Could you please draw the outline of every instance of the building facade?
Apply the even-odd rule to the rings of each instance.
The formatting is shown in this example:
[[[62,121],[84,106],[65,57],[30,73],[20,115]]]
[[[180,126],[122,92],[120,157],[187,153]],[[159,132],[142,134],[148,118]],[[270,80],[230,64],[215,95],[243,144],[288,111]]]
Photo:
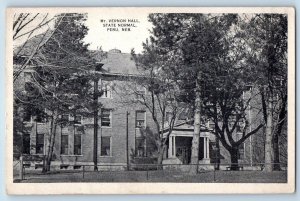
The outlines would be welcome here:
[[[76,169],[81,168],[82,165],[88,165],[92,168],[95,162],[100,166],[104,168],[111,168],[111,164],[121,169],[125,169],[129,165],[137,163],[155,163],[155,158],[157,158],[157,149],[154,142],[148,142],[144,132],[146,128],[155,133],[155,124],[149,110],[137,100],[140,98],[138,93],[133,93],[128,87],[133,86],[142,94],[147,96],[147,89],[141,86],[135,86],[135,80],[145,79],[138,70],[130,54],[126,54],[116,49],[114,49],[108,52],[107,57],[102,63],[102,68],[99,72],[98,86],[98,90],[103,92],[100,98],[98,96],[98,120],[97,139],[95,142],[94,118],[71,114],[63,114],[58,117],[66,121],[71,122],[66,126],[62,125],[58,125],[56,132],[52,161],[51,165],[55,166],[55,168]],[[24,125],[22,137],[22,151],[24,155],[30,156],[30,160],[25,161],[25,164],[33,168],[38,168],[42,167],[43,161],[36,158],[41,158],[46,154],[49,147],[49,137],[48,122],[46,122],[37,114],[32,114],[23,110],[24,114],[23,121]],[[194,129],[192,119],[179,117],[176,121],[172,132],[167,138],[167,149],[164,154],[164,164],[190,164],[191,152],[191,147]],[[202,123],[200,136],[199,157],[199,164],[204,164],[203,168],[210,167],[217,163],[230,164],[230,155],[222,145],[215,137],[213,133],[213,124],[208,121]],[[240,162],[248,163],[252,163],[253,153],[253,139],[249,138],[240,148]],[[16,85],[25,86],[18,90],[26,90],[26,82],[31,79],[31,72],[28,70],[21,75]],[[239,137],[237,132],[236,137]],[[141,160],[144,158],[148,160]]]

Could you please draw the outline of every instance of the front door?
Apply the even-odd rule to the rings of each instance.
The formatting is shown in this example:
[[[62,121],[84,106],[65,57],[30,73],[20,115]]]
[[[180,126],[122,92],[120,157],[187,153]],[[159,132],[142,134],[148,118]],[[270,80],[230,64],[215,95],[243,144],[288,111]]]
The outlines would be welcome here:
[[[177,157],[177,158],[181,160],[183,164],[188,164],[190,163],[191,155],[191,148],[189,147],[177,147],[176,153]]]

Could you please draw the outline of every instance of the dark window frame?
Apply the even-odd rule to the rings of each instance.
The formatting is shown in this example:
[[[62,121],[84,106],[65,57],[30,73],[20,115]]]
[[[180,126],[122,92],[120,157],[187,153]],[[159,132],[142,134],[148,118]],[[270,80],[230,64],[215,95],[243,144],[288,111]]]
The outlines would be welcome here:
[[[45,140],[45,134],[37,134],[36,137],[36,154],[44,154]],[[38,137],[42,136],[44,137],[40,138]],[[43,149],[40,149],[41,148]]]
[[[74,124],[82,124],[82,115],[74,115]],[[80,119],[78,122],[77,117],[80,117]]]
[[[135,140],[135,153],[136,157],[146,157],[147,153],[146,152],[146,139],[143,137],[136,137]]]
[[[106,127],[111,128],[112,126],[112,109],[102,108],[101,111],[101,127]],[[109,112],[108,114],[109,114],[107,118],[107,113],[105,115],[105,112]]]
[[[102,80],[101,79],[100,92],[102,92],[100,99],[101,98],[106,98],[111,99],[112,97],[112,90],[111,83],[110,81]]]
[[[67,134],[62,134],[61,137],[61,141],[60,141],[61,143],[60,146],[61,144],[60,149],[60,154],[63,155],[69,155],[69,135]],[[63,141],[65,137],[68,139],[65,141]],[[66,141],[66,145],[65,143]]]
[[[137,110],[136,112],[135,123],[135,127],[138,128],[145,128],[146,126],[146,111],[142,110]],[[140,119],[138,113],[143,114],[143,120],[141,117]]]
[[[82,135],[78,133],[75,133],[74,136],[74,155],[82,155]],[[79,138],[79,140],[77,139],[76,141],[76,138]]]
[[[108,157],[112,156],[112,141],[111,136],[102,136],[101,139],[101,143],[100,156],[103,157]],[[106,145],[103,144],[108,142],[103,139],[107,139],[105,140],[109,139],[109,143],[108,143],[109,145],[106,144]],[[107,148],[109,148],[108,151],[109,149],[109,153],[107,153]]]
[[[31,144],[30,145],[31,140],[30,138],[30,134],[23,134],[22,139],[23,137],[22,142],[23,140],[22,145],[22,153],[25,154],[30,154]]]

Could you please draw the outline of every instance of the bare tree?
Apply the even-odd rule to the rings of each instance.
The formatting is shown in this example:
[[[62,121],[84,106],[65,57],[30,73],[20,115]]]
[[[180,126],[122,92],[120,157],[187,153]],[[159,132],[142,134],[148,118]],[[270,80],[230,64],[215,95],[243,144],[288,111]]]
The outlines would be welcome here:
[[[163,156],[167,148],[167,142],[172,131],[178,116],[182,109],[185,109],[182,103],[178,102],[178,97],[179,93],[178,87],[174,81],[170,79],[168,74],[164,73],[157,65],[145,66],[147,64],[141,62],[142,59],[145,59],[145,55],[138,55],[132,50],[132,56],[135,61],[138,68],[141,72],[142,76],[135,79],[131,79],[130,83],[126,84],[122,89],[122,91],[126,91],[126,97],[121,100],[121,103],[127,105],[134,104],[138,104],[144,106],[150,113],[153,121],[155,125],[155,130],[150,132],[153,133],[152,139],[155,143],[157,149],[158,155],[158,164],[161,164],[163,160]]]
[[[14,90],[14,97],[22,103],[19,107],[28,108],[33,112],[39,111],[45,120],[45,125],[48,129],[48,143],[44,153],[46,154],[43,171],[49,171],[51,162],[54,152],[54,146],[57,140],[56,135],[58,126],[72,124],[72,122],[66,122],[60,117],[64,114],[81,115],[90,114],[94,111],[93,96],[91,80],[98,76],[93,71],[96,65],[96,61],[88,50],[88,44],[83,43],[83,39],[87,33],[88,28],[84,24],[87,15],[75,13],[59,14],[56,21],[55,30],[50,32],[42,33],[35,38],[28,42],[29,44],[37,40],[39,45],[41,41],[48,40],[43,46],[33,47],[30,45],[28,46],[35,49],[33,54],[30,50],[31,56],[31,79],[27,84],[27,89],[20,94],[18,90]],[[23,63],[21,71],[17,66],[19,74],[25,68]],[[49,33],[50,37],[45,38]],[[102,57],[102,53],[97,56]]]
[[[22,58],[22,64],[19,63],[17,68],[14,69],[13,77],[14,83],[18,77],[24,70],[27,66],[31,64],[33,58],[41,47],[45,45],[52,36],[58,27],[63,16],[60,16],[58,20],[56,16],[52,16],[48,13],[44,14],[38,13],[35,14],[31,13],[20,13],[14,15],[13,30],[13,38],[15,44],[21,42],[23,44],[14,48],[14,58]],[[41,34],[43,32],[43,36],[38,39],[34,44],[31,43],[30,45],[34,45],[34,47],[27,48],[28,44],[28,41],[32,41],[32,38],[37,35]],[[55,28],[51,26],[51,22],[55,21],[56,18]]]

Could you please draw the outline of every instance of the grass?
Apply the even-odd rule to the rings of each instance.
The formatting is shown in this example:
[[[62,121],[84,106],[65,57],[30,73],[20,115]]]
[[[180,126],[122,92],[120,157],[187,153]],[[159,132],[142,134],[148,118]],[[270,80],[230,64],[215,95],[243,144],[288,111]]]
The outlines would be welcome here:
[[[80,171],[58,171],[42,174],[41,171],[26,171],[25,178],[23,181],[18,180],[18,174],[14,175],[15,182],[30,183],[50,183],[73,182],[156,182],[201,183],[287,183],[287,171],[276,171],[269,173],[261,171],[206,171],[200,172],[196,175],[190,175],[186,173],[177,171],[158,170],[152,171],[103,171],[95,172],[91,171],[83,173],[84,172]]]

